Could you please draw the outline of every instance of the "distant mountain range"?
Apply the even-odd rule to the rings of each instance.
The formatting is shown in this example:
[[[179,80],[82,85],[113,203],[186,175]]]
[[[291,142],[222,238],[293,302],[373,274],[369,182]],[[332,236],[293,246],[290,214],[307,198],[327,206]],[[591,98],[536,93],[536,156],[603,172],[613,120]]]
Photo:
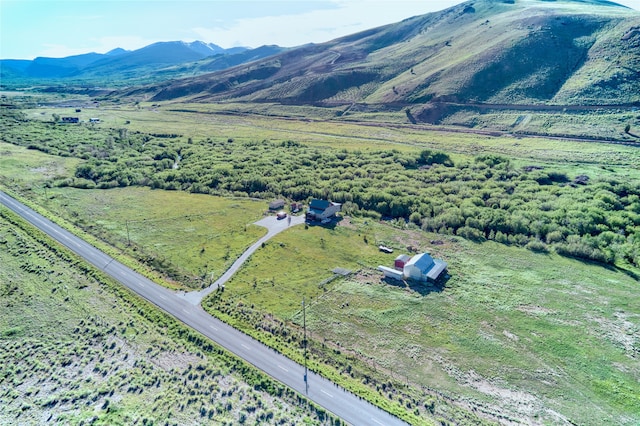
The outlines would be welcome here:
[[[217,102],[226,101],[343,107],[343,112],[405,110],[410,121],[436,123],[453,114],[482,113],[486,108],[539,110],[607,106],[640,106],[640,12],[605,0],[471,0],[439,12],[412,17],[397,23],[375,28],[327,42],[286,49],[276,46],[263,46],[255,49],[239,48],[226,50],[212,44],[175,42],[158,43],[130,52],[118,49],[103,55],[93,53],[63,58],[38,58],[32,61],[1,60],[2,85],[36,79],[45,84],[60,82],[98,83],[131,88],[113,92],[111,96],[154,101]]]
[[[640,13],[612,2],[593,0],[472,0],[439,12],[419,16],[324,43],[301,46],[250,63],[195,77],[162,82],[136,91],[134,95],[155,101],[182,99],[191,102],[241,101],[246,102],[278,102],[283,104],[352,105],[357,108],[382,109],[391,106],[423,105],[413,115],[420,120],[436,122],[445,103],[450,110],[458,104],[533,105],[612,105],[640,103]]]
[[[255,49],[240,47],[225,49],[214,44],[197,41],[189,43],[178,41],[160,42],[132,51],[117,48],[105,54],[90,53],[60,58],[39,57],[32,60],[0,60],[0,75],[4,84],[29,80],[36,80],[43,83],[49,82],[72,81],[98,82],[105,80],[127,82],[148,82],[160,79],[173,78],[186,74],[190,75],[222,69],[249,60],[253,60],[282,51],[283,49],[276,46],[265,46]]]

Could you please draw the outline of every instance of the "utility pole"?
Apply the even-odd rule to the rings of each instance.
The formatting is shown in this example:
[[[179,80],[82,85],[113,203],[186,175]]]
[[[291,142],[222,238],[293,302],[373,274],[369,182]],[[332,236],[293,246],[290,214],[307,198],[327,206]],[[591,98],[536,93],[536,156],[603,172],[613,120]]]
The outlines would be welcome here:
[[[302,308],[303,306],[303,328],[304,336],[303,340],[304,346],[304,366],[305,370],[304,374],[305,390],[305,394],[308,394],[308,379],[307,356],[307,349],[306,326],[306,313],[305,300],[303,296]]]
[[[125,221],[126,225],[127,234],[128,242],[128,246],[130,246],[131,245],[130,240],[129,228],[128,224],[128,220]]]

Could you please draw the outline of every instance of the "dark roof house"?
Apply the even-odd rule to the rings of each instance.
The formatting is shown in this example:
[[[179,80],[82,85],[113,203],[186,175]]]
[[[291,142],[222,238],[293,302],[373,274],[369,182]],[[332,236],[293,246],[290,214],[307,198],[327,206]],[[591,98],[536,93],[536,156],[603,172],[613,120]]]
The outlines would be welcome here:
[[[335,216],[335,214],[341,210],[341,204],[332,202],[325,200],[316,199],[312,199],[308,210],[306,215],[307,219],[312,220],[321,220],[329,218]]]

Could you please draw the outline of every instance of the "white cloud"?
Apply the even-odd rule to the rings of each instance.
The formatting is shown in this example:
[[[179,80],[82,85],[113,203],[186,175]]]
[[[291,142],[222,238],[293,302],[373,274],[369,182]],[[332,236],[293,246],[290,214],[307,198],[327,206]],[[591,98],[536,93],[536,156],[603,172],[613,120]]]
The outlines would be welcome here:
[[[297,14],[240,19],[224,23],[218,26],[192,28],[197,38],[226,47],[238,46],[238,45],[255,47],[265,44],[274,44],[290,47],[312,42],[317,43],[328,41],[335,38],[394,22],[413,16],[445,8],[458,2],[454,0],[437,1],[426,4],[422,1],[395,1],[390,9],[388,0],[371,1],[359,0],[334,0],[335,8],[318,10]]]

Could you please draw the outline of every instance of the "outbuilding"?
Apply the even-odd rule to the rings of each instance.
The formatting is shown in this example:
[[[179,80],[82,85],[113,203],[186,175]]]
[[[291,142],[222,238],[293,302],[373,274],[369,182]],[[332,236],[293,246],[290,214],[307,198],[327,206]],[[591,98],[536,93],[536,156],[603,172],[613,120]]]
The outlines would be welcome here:
[[[384,275],[385,278],[388,278],[401,281],[403,280],[403,275],[402,271],[399,271],[395,269],[383,266],[378,266],[378,270],[382,271]]]
[[[427,253],[421,253],[411,258],[404,266],[403,273],[406,278],[425,282],[436,282],[445,272],[448,264],[442,260],[433,258]]]
[[[402,254],[397,257],[396,258],[394,264],[395,269],[400,270],[398,271],[403,271],[405,265],[411,258],[412,257],[406,254]]]
[[[277,199],[279,200],[275,200],[269,203],[269,209],[272,210],[279,210],[285,207],[285,201],[281,199]]]

